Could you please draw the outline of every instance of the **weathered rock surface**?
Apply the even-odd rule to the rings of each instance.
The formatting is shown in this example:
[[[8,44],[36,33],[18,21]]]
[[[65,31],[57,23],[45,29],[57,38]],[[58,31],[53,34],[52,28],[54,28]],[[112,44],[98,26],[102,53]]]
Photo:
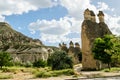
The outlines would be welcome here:
[[[38,39],[33,39],[26,36],[21,33],[14,30],[13,30],[9,24],[4,22],[0,22],[0,51],[5,51],[11,53],[12,56],[15,61],[26,62],[32,62],[39,59],[47,60],[48,56],[53,50],[53,49],[57,49],[54,47],[50,47],[44,46],[40,40]]]
[[[82,54],[81,51],[79,43],[75,43],[75,44],[71,41],[70,40],[69,47],[68,49],[66,45],[67,44],[62,43],[64,44],[59,44],[60,49],[66,52],[67,54],[68,52],[68,56],[70,56],[72,58],[73,64],[77,64],[81,62],[81,57],[82,59],[81,54]]]
[[[97,23],[92,20],[93,18],[91,14],[89,14],[88,13],[92,12],[87,9],[84,14],[84,16],[86,16],[86,13],[87,13],[87,17],[89,15],[89,18],[85,17],[86,18],[85,19],[82,24],[81,39],[82,37],[82,63],[83,69],[87,70],[88,69],[95,69],[97,68],[96,63],[96,61],[93,56],[92,52],[91,48],[92,50],[93,43],[96,38],[101,37],[102,37],[106,34],[112,34],[108,27],[105,23],[104,21],[104,17],[103,12],[100,11],[99,16],[98,16],[100,20],[100,23]],[[91,19],[90,17],[91,15]]]

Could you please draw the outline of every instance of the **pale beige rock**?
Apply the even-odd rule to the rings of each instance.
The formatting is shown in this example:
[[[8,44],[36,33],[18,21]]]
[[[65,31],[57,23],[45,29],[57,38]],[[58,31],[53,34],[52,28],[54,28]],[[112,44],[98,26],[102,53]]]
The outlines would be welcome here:
[[[82,24],[81,36],[82,42],[82,65],[84,70],[91,69],[97,69],[98,66],[96,65],[96,61],[93,56],[92,52],[92,48],[94,40],[99,37],[102,37],[106,34],[112,34],[108,27],[104,22],[104,16],[103,12],[100,11],[98,15],[100,22],[101,23],[96,23],[94,18],[95,18],[94,12],[89,10],[88,8],[86,11],[85,9],[84,16],[84,20]],[[92,16],[90,20],[88,18],[90,17],[85,15],[85,13],[87,13],[91,12],[91,15],[90,16]]]

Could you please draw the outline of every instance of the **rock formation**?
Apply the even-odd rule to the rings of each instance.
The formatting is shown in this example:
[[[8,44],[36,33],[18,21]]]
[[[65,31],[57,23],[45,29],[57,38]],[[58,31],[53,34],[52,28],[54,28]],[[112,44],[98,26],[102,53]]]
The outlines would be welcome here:
[[[75,47],[74,44],[72,41],[70,41],[69,46],[69,48],[67,48],[66,44],[63,43],[62,46],[60,43],[59,45],[60,49],[66,52],[66,54],[67,52],[70,57],[71,57],[74,64],[78,64],[79,63],[81,59],[78,58],[83,58],[78,56],[81,56],[81,53],[82,55],[79,43],[75,43]]]
[[[81,38],[82,40],[82,65],[84,70],[92,69],[96,69],[97,68],[96,64],[96,60],[93,58],[92,49],[91,51],[93,44],[93,43],[95,39],[95,38],[102,37],[106,34],[112,34],[107,25],[105,24],[104,19],[104,13],[101,11],[100,10],[98,14],[99,22],[100,23],[96,23],[95,15],[93,11],[91,11],[88,9],[86,9],[84,13],[84,20],[82,24]]]
[[[75,48],[74,49],[75,55],[74,56],[77,61],[76,62],[76,63],[80,63],[82,60],[82,54],[81,49],[79,43],[76,42],[75,44]]]
[[[60,44],[59,45],[60,50],[62,50],[66,52],[67,53],[68,53],[68,49],[65,43],[63,42],[64,43]]]
[[[36,60],[40,59],[47,60],[48,56],[53,50],[53,48],[51,47],[44,46],[40,40],[38,39],[33,39],[26,36],[21,33],[14,30],[13,30],[9,24],[4,22],[0,22],[0,51],[5,51],[11,53],[12,57],[13,57],[14,61],[26,62],[30,61],[28,62],[34,62]]]

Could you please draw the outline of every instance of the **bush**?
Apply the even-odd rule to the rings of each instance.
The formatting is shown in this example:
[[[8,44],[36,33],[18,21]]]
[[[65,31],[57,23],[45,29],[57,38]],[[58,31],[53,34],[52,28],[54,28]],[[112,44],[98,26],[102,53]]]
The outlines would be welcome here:
[[[72,59],[68,56],[66,52],[62,51],[55,51],[50,57],[49,55],[48,61],[47,59],[48,65],[52,67],[52,70],[59,70],[64,69],[73,68],[73,64]]]
[[[10,66],[8,67],[14,66],[14,62],[12,61],[10,61],[10,62],[5,65],[6,66]]]
[[[32,67],[34,65],[30,62],[28,62],[23,65],[26,67]]]
[[[22,62],[16,61],[17,62],[13,62],[14,66],[24,66],[24,64]]]
[[[0,67],[3,68],[1,67],[6,66],[11,62],[12,58],[8,52],[0,52]]]
[[[33,62],[33,67],[45,67],[47,64],[45,60],[44,62],[41,58],[40,60]]]

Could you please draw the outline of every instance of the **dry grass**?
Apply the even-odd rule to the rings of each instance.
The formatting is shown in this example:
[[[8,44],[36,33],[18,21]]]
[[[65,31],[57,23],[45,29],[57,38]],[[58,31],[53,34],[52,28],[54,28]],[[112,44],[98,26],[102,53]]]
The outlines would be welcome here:
[[[0,79],[10,79],[14,77],[9,74],[4,74],[0,73]]]

